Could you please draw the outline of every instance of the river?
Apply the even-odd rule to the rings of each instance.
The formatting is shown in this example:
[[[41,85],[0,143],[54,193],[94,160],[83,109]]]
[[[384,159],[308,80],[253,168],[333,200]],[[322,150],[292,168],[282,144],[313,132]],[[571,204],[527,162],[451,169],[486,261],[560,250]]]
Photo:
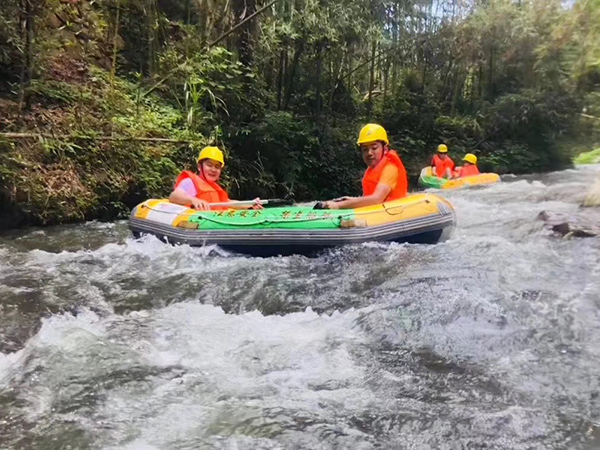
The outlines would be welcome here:
[[[499,185],[444,194],[456,207],[458,222],[451,239],[438,245],[368,244],[339,248],[314,259],[298,256],[257,259],[228,254],[216,248],[172,247],[149,237],[133,241],[125,222],[84,224],[14,231],[0,235],[0,448],[21,449],[462,449],[595,449],[600,447],[600,239],[565,239],[552,235],[535,216],[541,211],[575,212],[599,166],[590,166],[556,173],[506,178]]]

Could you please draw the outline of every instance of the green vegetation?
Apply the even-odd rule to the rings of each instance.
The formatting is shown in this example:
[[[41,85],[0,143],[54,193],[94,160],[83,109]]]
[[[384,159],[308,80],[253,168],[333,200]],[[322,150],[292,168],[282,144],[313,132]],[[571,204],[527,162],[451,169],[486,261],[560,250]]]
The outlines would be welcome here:
[[[414,181],[439,142],[446,142],[455,156],[476,152],[482,169],[515,173],[559,169],[570,164],[572,146],[592,148],[600,144],[600,0],[576,0],[572,8],[564,8],[559,0],[349,0],[277,0],[269,2],[209,0],[4,0],[0,9],[0,228],[21,222],[50,223],[121,216],[142,199],[167,195],[180,169],[193,167],[193,159],[200,147],[211,142],[225,148],[228,158],[224,181],[233,198],[291,196],[300,201],[357,192],[363,167],[354,143],[360,126],[370,120],[386,126]]]
[[[582,153],[580,154],[573,160],[575,164],[583,165],[584,164],[600,164],[600,147],[591,151]]]

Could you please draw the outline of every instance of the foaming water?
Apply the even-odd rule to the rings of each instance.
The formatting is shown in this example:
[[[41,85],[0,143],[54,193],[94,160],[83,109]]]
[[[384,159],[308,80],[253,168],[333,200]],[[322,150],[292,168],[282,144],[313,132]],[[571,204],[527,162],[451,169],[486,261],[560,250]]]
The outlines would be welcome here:
[[[597,448],[600,444],[600,244],[598,239],[565,240],[552,235],[536,218],[541,210],[576,213],[588,182],[596,176],[597,166],[537,176],[509,177],[495,186],[444,193],[457,209],[458,225],[451,240],[437,245],[364,244],[332,250],[318,257],[247,258],[218,249],[166,245],[151,237],[133,241],[124,222],[59,227],[8,234],[0,238],[0,448],[87,448],[124,449],[438,448]]]

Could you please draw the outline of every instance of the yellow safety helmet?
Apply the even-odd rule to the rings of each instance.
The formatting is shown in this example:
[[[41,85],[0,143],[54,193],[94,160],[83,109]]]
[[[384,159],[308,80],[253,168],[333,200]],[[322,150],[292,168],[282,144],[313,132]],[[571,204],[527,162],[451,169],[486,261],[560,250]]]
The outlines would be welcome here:
[[[378,124],[373,124],[371,123],[364,126],[360,131],[357,143],[359,145],[366,143],[378,141],[382,141],[386,144],[390,144],[389,143],[386,130],[382,126]]]
[[[438,144],[437,151],[440,153],[447,153],[448,151],[448,147],[444,144],[440,144],[439,146]]]
[[[211,147],[206,147],[202,149],[198,156],[197,160],[198,164],[202,159],[211,159],[220,162],[224,167],[224,159],[223,152],[218,148],[213,146]]]
[[[477,164],[477,158],[474,154],[470,153],[469,153],[464,156],[463,160],[472,164],[475,165]]]

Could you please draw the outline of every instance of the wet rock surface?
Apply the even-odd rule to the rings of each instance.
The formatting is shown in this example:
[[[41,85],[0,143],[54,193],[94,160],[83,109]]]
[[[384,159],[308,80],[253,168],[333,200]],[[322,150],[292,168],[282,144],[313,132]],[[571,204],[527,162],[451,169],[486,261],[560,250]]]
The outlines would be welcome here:
[[[563,236],[588,237],[600,236],[600,208],[594,209],[583,209],[579,212],[575,213],[565,213],[549,211],[543,211],[539,214],[538,218],[546,223],[549,228]]]

